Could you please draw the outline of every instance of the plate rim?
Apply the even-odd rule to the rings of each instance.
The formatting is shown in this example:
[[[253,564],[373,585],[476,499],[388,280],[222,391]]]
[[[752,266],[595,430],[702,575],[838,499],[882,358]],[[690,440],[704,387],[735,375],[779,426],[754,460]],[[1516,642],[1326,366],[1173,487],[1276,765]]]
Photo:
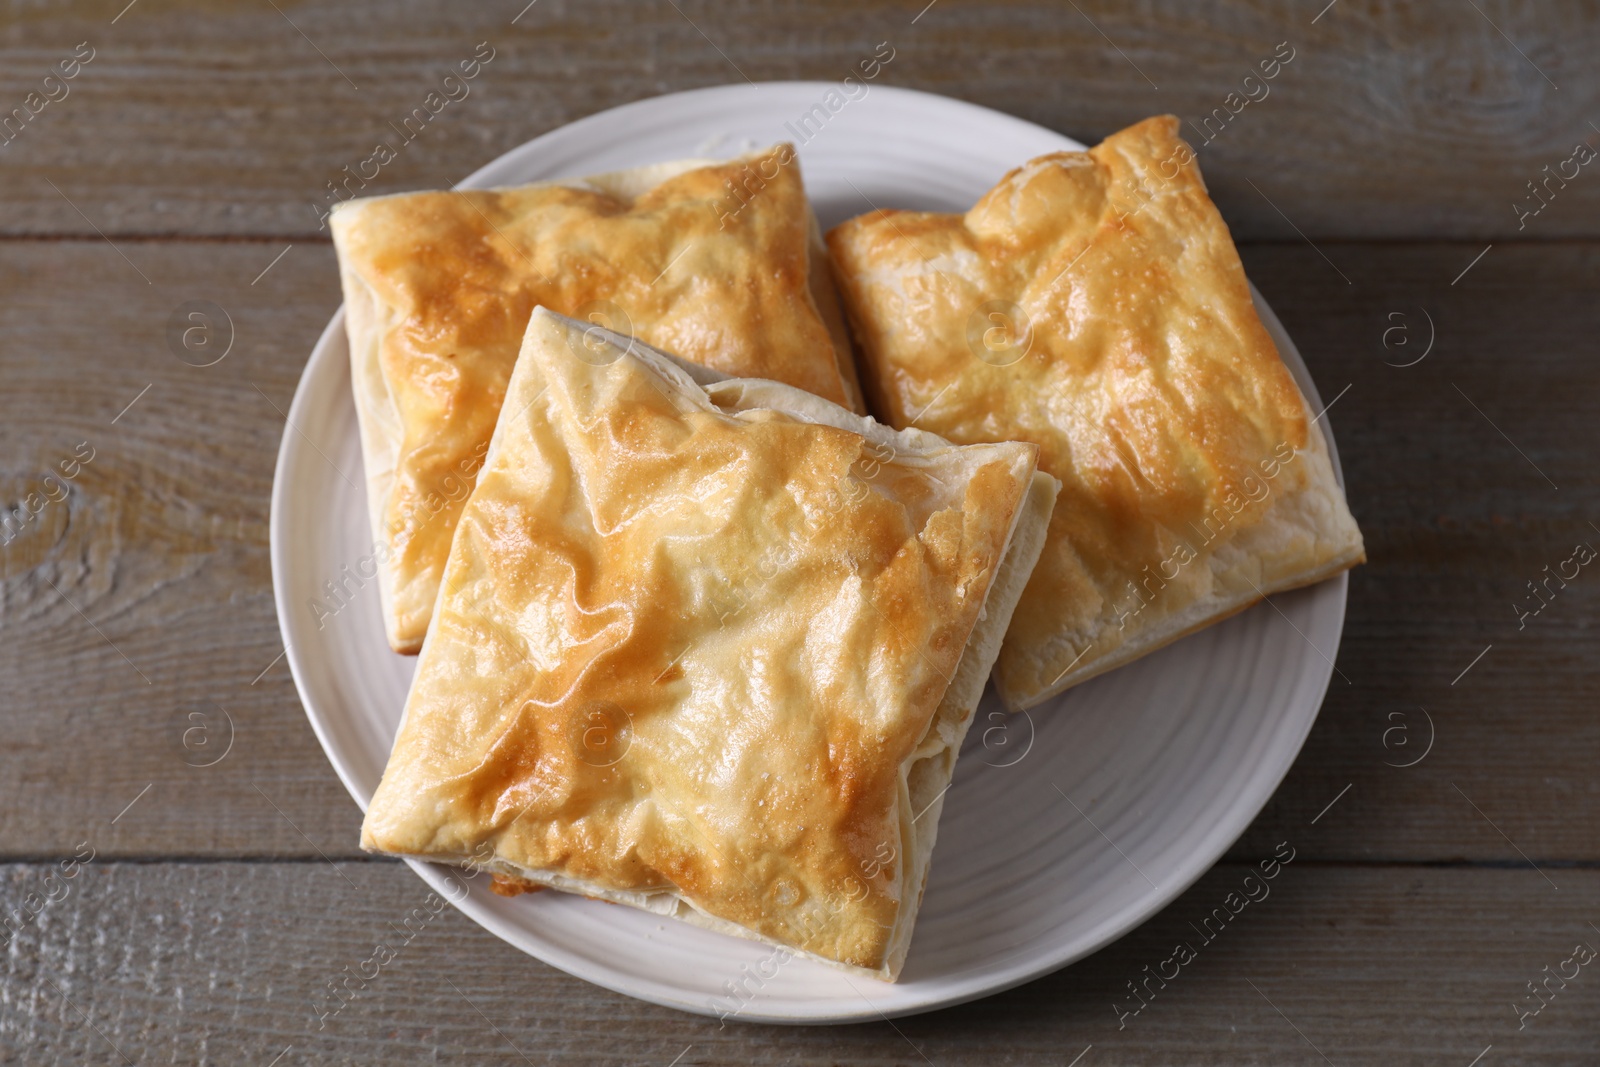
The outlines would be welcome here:
[[[932,994],[920,1001],[881,1007],[864,994],[862,1010],[760,1011],[756,1001],[732,1019],[741,1023],[817,1025],[879,1021],[947,1008],[1005,992],[1069,966],[1111,945],[1160,913],[1213,868],[1263,811],[1298,758],[1326,700],[1347,617],[1349,571],[1318,585],[1335,587],[1339,622],[1311,709],[1283,748],[1282,765],[1252,792],[1232,797],[1230,807],[1249,809],[1218,849],[1191,849],[1156,893],[1140,899],[1140,907],[1105,920],[1077,945],[1060,952],[1047,952],[996,977],[966,979],[959,989]],[[323,720],[326,713],[308,694],[308,667],[293,642],[287,571],[287,519],[289,483],[286,477],[304,446],[298,442],[296,425],[314,399],[308,385],[337,356],[330,353],[330,342],[344,331],[345,309],[342,302],[316,340],[298,379],[275,461],[269,517],[269,551],[275,607],[282,641],[299,700],[326,758],[363,813],[368,805],[354,771]],[[556,945],[543,943],[537,951],[523,940],[527,931],[506,929],[504,920],[469,897],[458,899],[450,891],[449,868],[407,858],[417,876],[479,926],[519,950],[563,972],[619,994],[709,1018],[715,1013],[686,994],[674,996],[670,983],[660,980],[645,989]],[[773,90],[801,90],[819,94],[838,87],[836,82],[787,80],[710,86],[642,98],[575,119],[509,149],[459,181],[453,188],[482,188],[494,185],[490,175],[520,157],[576,137],[620,115],[696,100],[739,96]],[[964,111],[984,124],[1002,124],[1081,148],[1080,141],[1019,117],[953,97],[895,86],[875,85],[871,90],[915,104]],[[1309,404],[1320,408],[1322,400],[1296,344],[1252,283],[1249,287],[1257,309],[1280,351]],[[1342,489],[1344,478],[1330,419],[1323,431],[1335,476]]]

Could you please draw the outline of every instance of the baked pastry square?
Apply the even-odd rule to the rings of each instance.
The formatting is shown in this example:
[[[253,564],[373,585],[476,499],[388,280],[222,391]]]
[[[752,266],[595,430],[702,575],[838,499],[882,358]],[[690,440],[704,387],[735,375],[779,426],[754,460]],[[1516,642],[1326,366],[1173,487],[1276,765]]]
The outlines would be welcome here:
[[[876,977],[894,979],[906,954],[955,760],[1019,592],[1042,544],[1057,485],[1036,470],[1036,447],[1017,443],[957,447],[919,430],[896,432],[798,389],[768,381],[728,379],[541,308],[534,312],[486,463],[462,515],[395,746],[362,828],[365,849],[487,869],[504,882],[565,889],[767,942]]]
[[[1205,190],[1194,155],[1170,116],[1153,118],[1113,135],[1090,151],[1044,155],[1009,173],[965,215],[880,210],[848,221],[829,233],[829,245],[862,353],[863,386],[879,417],[897,427],[917,426],[958,442],[1026,440],[1040,447],[1040,466],[1063,482],[1044,552],[1013,619],[995,673],[1007,705],[1022,709],[1243,609],[1271,593],[1321,581],[1365,560],[1362,538],[1333,473],[1322,432],[1261,322],[1228,230]]]
[[[330,222],[341,267],[355,396],[361,428],[371,524],[380,552],[379,587],[389,641],[397,652],[415,653],[426,631],[455,523],[483,459],[530,314],[536,304],[622,331],[729,374],[778,380],[862,411],[851,356],[818,229],[806,199],[793,147],[783,145],[726,163],[686,160],[582,179],[486,191],[425,192],[347,201],[336,208]]]

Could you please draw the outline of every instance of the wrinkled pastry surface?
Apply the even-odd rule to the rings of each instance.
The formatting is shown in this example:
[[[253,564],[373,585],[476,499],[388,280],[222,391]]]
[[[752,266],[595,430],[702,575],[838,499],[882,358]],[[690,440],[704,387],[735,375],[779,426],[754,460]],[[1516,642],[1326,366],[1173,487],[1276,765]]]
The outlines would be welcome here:
[[[626,355],[599,366],[576,357],[571,324],[540,311],[534,315],[492,450],[463,513],[398,740],[363,829],[365,847],[416,856],[486,856],[605,889],[666,894],[757,935],[850,965],[879,969],[898,923],[914,915],[921,884],[908,885],[907,772],[926,735],[979,616],[1034,470],[1036,451],[1027,445],[898,449],[773,409],[726,410],[680,373]]]
[[[831,335],[813,296],[812,218],[792,150],[780,145],[759,156],[683,171],[633,195],[626,182],[600,179],[483,191],[426,192],[353,201],[333,212],[333,230],[344,274],[358,393],[365,427],[379,427],[382,449],[368,448],[369,491],[376,494],[375,535],[386,545],[385,604],[395,649],[414,652],[423,637],[456,520],[489,440],[533,306],[588,318],[730,375],[775,379],[845,405],[850,354]]]
[[[1321,579],[1362,559],[1361,540],[1300,393],[1255,311],[1238,254],[1172,117],[1157,117],[1115,134],[1090,151],[1047,154],[1011,172],[964,215],[881,210],[850,220],[829,233],[829,246],[863,354],[863,385],[879,416],[896,427],[917,426],[958,442],[1021,440],[1039,445],[1040,467],[1063,482],[1043,554],[1016,612],[996,669],[1007,702],[1024,707],[1070,683],[1285,587]],[[1245,553],[1219,553],[1248,531],[1269,528]]]

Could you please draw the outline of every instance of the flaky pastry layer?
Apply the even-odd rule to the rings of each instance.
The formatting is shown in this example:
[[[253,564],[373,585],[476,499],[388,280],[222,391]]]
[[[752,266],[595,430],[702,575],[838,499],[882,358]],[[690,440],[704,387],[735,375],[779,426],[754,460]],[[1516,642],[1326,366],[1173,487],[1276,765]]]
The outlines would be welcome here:
[[[919,430],[895,431],[803,391],[772,381],[729,379],[540,309],[534,312],[486,463],[462,516],[395,748],[362,829],[366,849],[474,866],[755,938],[884,979],[899,974],[925,882],[945,787],[1026,574],[1042,545],[1056,483],[1036,471],[1036,448],[1016,443],[958,447]]]
[[[732,161],[685,160],[588,178],[485,191],[422,192],[349,201],[335,208],[331,225],[340,263],[373,534],[385,550],[378,582],[389,639],[395,651],[416,652],[425,634],[455,524],[483,460],[530,313],[540,304],[638,337],[726,373],[776,379],[861,410],[848,341],[792,146],[782,145]]]
[[[863,385],[879,417],[898,427],[914,425],[962,443],[1023,439],[1040,447],[1040,466],[1064,483],[1041,558],[1018,607],[995,671],[1000,694],[1012,708],[1027,707],[1279,591],[1322,580],[1364,560],[1363,541],[1332,471],[1322,433],[1260,320],[1232,240],[1171,117],[1158,117],[1121,131],[1091,150],[1042,156],[1011,172],[964,215],[881,210],[848,221],[828,234],[829,247],[863,355]]]

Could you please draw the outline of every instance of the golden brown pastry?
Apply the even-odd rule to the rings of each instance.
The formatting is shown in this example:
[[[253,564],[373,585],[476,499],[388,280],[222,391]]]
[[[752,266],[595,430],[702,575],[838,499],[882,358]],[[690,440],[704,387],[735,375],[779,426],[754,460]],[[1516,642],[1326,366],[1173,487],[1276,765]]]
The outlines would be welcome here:
[[[538,304],[619,330],[726,373],[778,380],[862,411],[848,344],[816,222],[810,211],[791,145],[724,163],[694,159],[583,179],[487,191],[427,192],[349,201],[335,208],[331,226],[341,266],[355,394],[362,435],[371,523],[382,553],[379,585],[389,641],[397,652],[415,653],[426,630],[455,523],[484,456],[530,312]]]
[[[539,308],[533,316],[486,463],[462,515],[395,747],[362,829],[364,849],[484,868],[509,892],[533,883],[639,907],[892,980],[905,956],[955,759],[1022,585],[1042,545],[1056,483],[1036,470],[1036,448],[1020,443],[957,447],[921,431],[896,432],[805,392],[771,381],[729,379]]]
[[[1009,707],[1024,708],[1281,591],[1321,581],[1365,560],[1362,538],[1332,472],[1323,435],[1252,305],[1250,289],[1226,227],[1207,194],[1194,157],[1171,116],[1152,118],[1112,136],[1090,151],[1044,155],[1009,173],[964,216],[881,210],[849,220],[828,234],[829,246],[863,357],[863,384],[878,416],[896,427],[918,426],[957,442],[1029,441],[1040,447],[1040,466],[1063,482],[1045,550],[1016,612],[997,665],[996,682]]]

